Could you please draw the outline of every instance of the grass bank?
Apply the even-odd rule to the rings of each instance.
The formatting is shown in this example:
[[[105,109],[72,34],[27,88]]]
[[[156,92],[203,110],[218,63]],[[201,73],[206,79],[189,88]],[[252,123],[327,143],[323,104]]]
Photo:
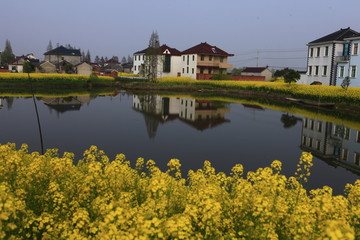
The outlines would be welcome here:
[[[30,73],[30,80],[27,73],[0,73],[0,86],[5,87],[29,87],[32,83],[32,85],[37,87],[66,88],[72,88],[87,87],[110,86],[114,85],[114,78],[110,77],[100,76],[85,75],[67,74],[54,74],[34,73]]]
[[[233,95],[237,91],[243,91],[256,93],[276,98],[282,98],[289,97],[302,99],[325,103],[335,103],[339,105],[344,105],[351,104],[355,106],[360,103],[360,88],[350,87],[346,90],[340,87],[332,86],[312,85],[290,84],[279,82],[261,82],[241,81],[203,80],[195,80],[190,78],[178,77],[180,78],[171,77],[166,78],[160,78],[153,82],[136,82],[135,78],[132,82],[123,83],[123,87],[130,89],[137,89],[170,90],[170,89],[197,91],[202,90],[233,93]],[[118,83],[121,85],[121,81]]]

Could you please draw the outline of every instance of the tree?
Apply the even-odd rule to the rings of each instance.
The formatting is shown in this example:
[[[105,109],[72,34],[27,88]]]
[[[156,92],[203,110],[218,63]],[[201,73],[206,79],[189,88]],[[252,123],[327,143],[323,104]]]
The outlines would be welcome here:
[[[15,59],[15,55],[13,53],[10,41],[7,39],[5,43],[5,48],[1,55],[1,64],[8,64],[12,63]]]
[[[112,59],[117,62],[119,62],[119,60],[118,56],[113,56]]]
[[[350,77],[348,76],[344,78],[341,84],[341,87],[346,90],[347,90],[348,86],[349,88],[350,82],[351,84]]]
[[[124,56],[121,61],[122,65],[123,64],[127,63],[126,57]]]
[[[231,68],[230,74],[233,75],[241,75],[241,73],[243,69],[244,68],[233,68],[232,70]]]
[[[100,59],[99,56],[96,56],[95,59],[95,63],[98,64],[100,63]]]
[[[282,124],[283,122],[283,127],[285,128],[289,128],[296,125],[296,124],[298,120],[295,116],[289,116],[288,113],[286,114],[282,114],[281,119]]]
[[[292,84],[290,83],[295,82],[300,79],[300,74],[296,71],[292,69],[286,68],[285,68],[281,70],[277,70],[274,74],[274,77],[284,77],[284,82],[287,83]]]
[[[26,73],[30,73],[35,71],[35,65],[28,61],[25,61],[23,65],[23,72]]]
[[[51,51],[53,48],[51,40],[50,39],[48,46],[47,47],[47,51]]]
[[[88,63],[91,63],[91,55],[89,50],[88,50],[85,57],[85,61]]]
[[[127,61],[128,63],[132,63],[133,61],[132,57],[129,55],[128,54]]]
[[[149,45],[147,50],[145,54],[145,59],[144,64],[145,66],[143,70],[144,71],[144,75],[149,79],[147,80],[154,81],[157,77],[158,79],[159,75],[158,71],[159,67],[158,67],[161,60],[161,58],[158,51],[160,46],[159,36],[158,36],[157,32],[152,32],[149,42]]]
[[[81,62],[85,62],[86,60],[86,56],[84,51],[81,51]]]

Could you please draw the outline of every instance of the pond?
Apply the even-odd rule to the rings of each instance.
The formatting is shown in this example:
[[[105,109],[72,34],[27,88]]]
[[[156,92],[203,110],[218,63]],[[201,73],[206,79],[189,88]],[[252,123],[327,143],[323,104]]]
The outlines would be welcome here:
[[[311,151],[315,156],[310,178],[307,184],[308,189],[318,188],[326,185],[331,186],[336,194],[343,193],[344,186],[358,179],[360,171],[360,129],[356,127],[358,123],[354,123],[350,126],[309,116],[270,109],[257,104],[236,102],[223,102],[218,100],[201,98],[197,99],[186,96],[135,95],[122,92],[117,94],[104,96],[36,97],[44,149],[59,148],[60,152],[74,152],[77,159],[81,159],[83,152],[92,145],[98,146],[112,159],[119,153],[124,153],[130,162],[135,162],[138,157],[155,160],[158,166],[165,170],[168,161],[173,158],[180,158],[184,177],[189,169],[195,170],[201,168],[205,160],[209,160],[217,171],[229,172],[236,163],[243,164],[246,172],[270,165],[273,160],[280,160],[283,164],[282,174],[293,176],[302,151]],[[22,143],[27,143],[31,151],[41,151],[39,132],[33,99],[29,97],[0,97],[0,143],[14,142],[19,148]]]

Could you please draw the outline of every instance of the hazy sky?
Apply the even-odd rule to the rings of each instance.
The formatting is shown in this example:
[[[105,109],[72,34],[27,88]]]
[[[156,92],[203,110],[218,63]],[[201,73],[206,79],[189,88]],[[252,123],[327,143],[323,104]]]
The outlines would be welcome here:
[[[258,65],[263,66],[267,65],[275,67],[306,67],[306,43],[343,28],[349,27],[360,32],[360,0],[253,0],[249,1],[233,0],[216,1],[212,0],[183,0],[179,1],[163,0],[104,0],[100,1],[88,0],[64,0],[60,1],[50,0],[1,0],[1,6],[0,21],[2,26],[0,33],[0,50],[4,50],[6,38],[10,40],[14,54],[19,55],[33,53],[42,60],[50,39],[55,47],[57,43],[64,45],[68,43],[85,51],[89,49],[93,60],[96,55],[110,58],[115,55],[121,58],[147,47],[150,36],[153,30],[158,32],[161,44],[166,44],[181,51],[203,42],[218,46],[229,53],[236,54],[229,60],[235,67],[246,66],[256,66],[258,56]]]

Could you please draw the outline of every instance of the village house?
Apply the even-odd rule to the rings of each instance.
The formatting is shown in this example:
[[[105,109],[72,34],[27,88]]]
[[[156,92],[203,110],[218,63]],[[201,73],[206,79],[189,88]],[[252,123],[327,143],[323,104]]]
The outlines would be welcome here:
[[[264,77],[265,82],[266,81],[270,81],[272,78],[272,72],[267,68],[269,67],[246,67],[241,73],[242,76],[258,76]]]
[[[82,75],[88,75],[92,74],[93,70],[93,66],[85,62],[83,62],[75,66],[76,72],[77,74]]]
[[[197,45],[182,52],[181,52],[175,48],[172,48],[166,45],[161,46],[158,51],[158,55],[162,56],[158,65],[158,77],[166,77],[171,76],[175,77],[180,76],[189,77],[201,80],[210,79],[215,74],[226,74],[228,69],[232,67],[232,65],[228,63],[227,58],[234,55],[228,53],[217,47],[204,42]],[[133,73],[138,74],[142,73],[145,63],[147,49],[144,49],[133,54]]]
[[[232,65],[228,63],[228,56],[234,56],[234,54],[230,54],[217,47],[204,42],[186,50],[181,53],[182,62],[181,67],[181,76],[193,78],[199,80],[206,80],[211,78],[215,74],[226,74],[228,69],[232,67]]]
[[[358,65],[351,65],[351,48],[352,46],[354,51],[358,45],[356,39],[360,37],[360,33],[357,32],[349,28],[344,28],[308,43],[307,72],[304,76],[303,74],[297,83],[308,84],[320,83],[324,85],[340,86],[344,77],[349,76],[351,80],[355,80],[357,77],[357,71]],[[358,49],[354,55],[354,64],[357,62],[356,58]],[[351,86],[360,85],[352,81]],[[351,42],[355,43],[351,46]]]
[[[22,73],[23,71],[23,65],[25,62],[29,62],[35,64],[35,65],[39,63],[39,59],[38,59],[32,54],[29,54],[25,55],[16,57],[14,61],[10,64],[8,66],[8,71],[11,72],[17,72]]]
[[[61,62],[65,61],[73,65],[77,65],[77,64],[81,63],[81,54],[79,49],[70,49],[63,47],[65,46],[61,46],[56,48],[45,53],[44,54],[44,60],[52,63],[56,65],[60,64]]]
[[[359,47],[360,43],[360,34],[359,36],[350,38],[345,38],[346,41],[348,41],[348,46],[344,47],[349,49],[347,51],[348,57],[348,58],[343,57],[345,58],[343,60],[338,62],[336,86],[341,86],[341,84],[346,77],[349,77],[350,81],[350,86],[355,87],[360,87],[360,76],[359,72],[360,64]]]

